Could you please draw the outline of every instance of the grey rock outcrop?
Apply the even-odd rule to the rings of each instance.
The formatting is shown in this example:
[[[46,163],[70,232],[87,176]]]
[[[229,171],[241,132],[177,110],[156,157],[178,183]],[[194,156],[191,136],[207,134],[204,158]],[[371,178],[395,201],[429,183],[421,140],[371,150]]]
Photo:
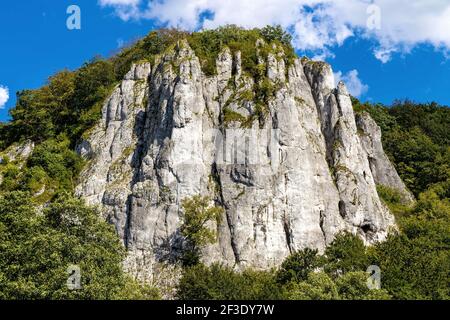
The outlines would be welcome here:
[[[393,165],[385,153],[382,144],[382,137],[380,128],[368,113],[356,114],[356,120],[359,131],[358,132],[362,145],[367,154],[371,170],[376,184],[386,186],[396,190],[402,195],[403,201],[405,203],[409,203],[415,200],[413,195],[406,187],[404,183],[399,176]]]
[[[0,154],[0,163],[4,163],[6,157],[8,161],[13,162],[17,161],[19,162],[23,162],[27,160],[32,153],[35,147],[35,146],[34,142],[30,141],[25,141],[25,142],[18,144],[13,144]]]
[[[147,63],[135,65],[104,105],[102,119],[87,139],[79,145],[78,152],[89,160],[76,192],[91,204],[101,206],[106,219],[114,224],[130,253],[126,263],[128,270],[141,276],[151,274],[153,265],[159,261],[173,261],[180,253],[183,242],[178,230],[183,219],[182,200],[198,194],[209,195],[214,203],[226,209],[220,225],[209,225],[218,231],[218,242],[205,248],[204,262],[220,261],[239,268],[247,267],[266,268],[278,265],[293,251],[309,247],[323,251],[338,233],[345,230],[359,235],[368,244],[384,239],[390,229],[395,227],[394,218],[378,196],[375,183],[387,178],[389,184],[402,187],[397,180],[380,176],[393,176],[394,168],[386,163],[373,166],[371,158],[382,159],[383,153],[376,142],[373,149],[368,148],[368,142],[359,136],[349,95],[343,82],[335,89],[333,74],[329,65],[298,59],[288,67],[277,53],[259,61],[266,66],[267,78],[277,88],[261,114],[261,107],[254,102],[254,80],[242,71],[241,54],[226,49],[217,57],[217,75],[208,77],[202,72],[199,60],[186,42],[180,42],[174,50],[162,56],[151,65]],[[367,137],[379,142],[378,131],[368,128]],[[225,111],[234,114],[232,118],[225,117]]]
[[[15,164],[20,170],[26,163],[26,162],[33,152],[35,147],[34,142],[28,140],[24,142],[10,145],[7,149],[0,153],[0,165],[11,162]],[[4,178],[2,170],[0,170],[0,184],[2,183]]]

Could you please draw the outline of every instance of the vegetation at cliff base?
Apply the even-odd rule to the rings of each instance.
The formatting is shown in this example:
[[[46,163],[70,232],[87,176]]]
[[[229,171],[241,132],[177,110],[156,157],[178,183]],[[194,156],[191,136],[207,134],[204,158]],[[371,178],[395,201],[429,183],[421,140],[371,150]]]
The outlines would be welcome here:
[[[16,191],[0,194],[0,299],[154,299],[159,297],[156,290],[145,285],[140,285],[123,272],[121,264],[125,256],[125,251],[112,226],[105,223],[97,210],[86,206],[79,200],[67,194],[61,195],[45,208],[39,209],[32,203],[30,194]],[[81,290],[70,290],[67,284],[69,274],[66,269],[71,265],[77,265],[80,269]]]
[[[365,248],[360,239],[351,235],[343,234],[333,243],[324,255],[320,256],[316,250],[305,249],[294,253],[284,261],[280,268],[267,271],[258,271],[246,270],[241,273],[234,272],[231,268],[216,263],[209,267],[200,264],[186,269],[178,286],[178,297],[182,299],[216,300],[278,300],[282,299],[291,300],[356,300],[360,299],[371,300],[390,299],[391,297],[387,290],[370,290],[367,285],[368,274],[360,268],[337,275],[337,268],[325,268],[333,265],[333,261],[342,258],[334,253],[348,250],[342,246],[343,240],[346,244],[353,242],[353,246]],[[343,263],[352,264],[350,259]],[[355,255],[352,251],[350,255]]]
[[[207,267],[201,264],[186,269],[178,286],[178,297],[182,299],[217,300],[231,299],[236,300],[266,300],[281,299],[304,300],[338,300],[435,299],[450,299],[449,214],[450,207],[447,200],[446,208],[441,208],[440,214],[446,215],[438,220],[430,219],[424,223],[426,212],[410,217],[405,221],[401,233],[390,235],[387,240],[372,247],[365,247],[359,237],[345,233],[338,236],[322,256],[313,250],[307,249],[294,253],[284,261],[280,268],[269,271],[257,271],[247,270],[241,273],[235,272],[232,268],[218,264]],[[370,275],[366,269],[372,265],[377,265],[381,270],[381,289],[369,289],[367,282]],[[422,199],[417,206],[429,206],[429,200]]]

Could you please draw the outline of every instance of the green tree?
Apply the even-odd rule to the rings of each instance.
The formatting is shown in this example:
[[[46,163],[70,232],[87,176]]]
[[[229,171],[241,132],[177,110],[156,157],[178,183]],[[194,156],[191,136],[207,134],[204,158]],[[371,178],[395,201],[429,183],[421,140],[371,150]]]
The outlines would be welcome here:
[[[345,273],[355,271],[365,271],[369,265],[368,258],[366,254],[366,248],[362,240],[358,236],[347,233],[343,233],[338,235],[337,235],[333,242],[326,248],[325,253],[326,264],[324,270],[331,275],[336,276]]]
[[[405,129],[410,128],[419,128],[429,137],[430,137],[434,144],[443,145],[450,145],[450,109],[447,107],[443,107],[434,102],[425,104],[415,103],[406,99],[405,101],[395,101],[393,105],[389,110],[389,112],[396,120],[400,127]]]
[[[387,291],[383,289],[369,289],[367,284],[368,274],[364,272],[349,272],[337,278],[335,282],[338,289],[338,292],[340,299],[347,300],[388,300],[392,298]]]
[[[282,264],[280,268],[277,273],[277,281],[281,284],[285,284],[291,282],[299,282],[307,279],[310,272],[311,272],[322,264],[318,255],[318,251],[307,248],[301,251],[298,251],[290,255]]]
[[[278,41],[283,44],[287,46],[291,46],[292,36],[281,27],[280,25],[275,25],[277,26],[267,26],[261,29],[261,33],[264,39],[269,42]]]
[[[44,171],[51,180],[51,184],[47,185],[47,188],[50,188],[56,192],[63,190],[72,190],[74,186],[75,180],[82,168],[84,162],[80,156],[74,151],[70,149],[70,140],[63,136],[61,136],[56,139],[49,139],[37,146],[30,157],[27,162],[27,167],[31,171],[38,168]],[[33,178],[32,173],[29,178]]]
[[[433,184],[447,179],[448,175],[448,165],[443,161],[442,151],[438,145],[434,144],[432,140],[417,126],[407,131],[398,128],[385,134],[385,147],[396,164],[397,170],[410,190],[417,196]]]
[[[102,220],[97,210],[85,206],[82,202],[67,195],[61,196],[40,213],[31,201],[30,195],[22,192],[13,192],[0,195],[0,299],[100,299],[135,298],[158,298],[156,291],[150,287],[137,284],[123,272],[122,266],[125,250],[114,231],[113,227]],[[81,272],[81,290],[69,290],[67,283],[68,278],[67,269],[71,265],[77,265]]]
[[[235,272],[232,268],[218,264],[214,264],[209,267],[202,264],[198,264],[187,268],[183,271],[183,275],[177,287],[177,298],[183,300],[272,300],[281,299],[282,295],[281,289],[275,281],[274,275],[272,271],[258,271],[246,270],[241,273]]]
[[[291,300],[337,300],[339,297],[336,285],[330,277],[326,273],[320,272],[321,273],[310,272],[305,280],[300,282],[290,282],[284,289],[285,293],[284,294],[286,299]]]
[[[385,242],[378,243],[370,252],[371,263],[380,266],[382,273],[382,285],[395,299],[450,299],[450,200],[439,198],[438,194],[446,195],[438,185],[437,191],[431,190],[421,195],[415,208],[399,220],[401,232],[390,235]]]
[[[210,229],[207,225],[211,222],[215,222],[219,224],[222,218],[224,212],[223,208],[215,206],[211,206],[211,201],[209,197],[196,196],[184,200],[182,204],[184,211],[184,222],[180,228],[180,232],[186,238],[186,245],[183,254],[183,261],[184,265],[189,266],[199,263],[201,256],[201,251],[202,247],[216,241],[216,232]]]

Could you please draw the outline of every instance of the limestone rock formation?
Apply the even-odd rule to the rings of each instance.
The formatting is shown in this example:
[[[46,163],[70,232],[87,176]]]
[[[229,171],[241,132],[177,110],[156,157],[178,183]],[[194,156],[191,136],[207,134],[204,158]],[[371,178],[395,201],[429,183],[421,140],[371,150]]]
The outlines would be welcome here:
[[[357,125],[359,130],[359,134],[361,142],[368,156],[370,167],[375,181],[377,185],[382,185],[390,187],[397,190],[401,193],[404,202],[407,203],[414,201],[414,197],[410,191],[408,191],[404,183],[399,176],[394,167],[385,153],[382,145],[381,134],[381,129],[371,117],[368,113],[363,113],[356,116]]]
[[[11,162],[16,164],[19,169],[23,167],[35,148],[34,142],[28,140],[22,143],[14,144],[7,148],[7,149],[0,153],[0,164]],[[2,171],[0,171],[0,185],[3,181],[4,176]]]
[[[278,265],[292,252],[307,247],[323,250],[339,232],[346,230],[359,235],[368,244],[385,239],[390,228],[395,227],[394,218],[376,193],[376,182],[407,191],[382,150],[379,130],[367,115],[357,122],[365,133],[360,137],[349,95],[343,82],[335,89],[333,73],[328,64],[297,59],[289,66],[275,53],[259,61],[275,91],[264,106],[255,102],[255,80],[242,70],[241,54],[224,49],[217,58],[217,75],[208,77],[202,71],[199,60],[186,42],[180,42],[175,49],[161,56],[153,63],[135,64],[104,105],[102,119],[87,139],[78,146],[78,152],[90,161],[82,176],[76,192],[92,205],[101,205],[106,219],[113,224],[129,251],[127,266],[130,271],[139,274],[150,274],[156,261],[174,261],[184,244],[178,230],[183,219],[182,200],[198,194],[210,196],[216,204],[226,209],[221,224],[209,226],[218,230],[218,242],[205,249],[204,262],[220,261],[239,268],[248,266],[266,268]]]

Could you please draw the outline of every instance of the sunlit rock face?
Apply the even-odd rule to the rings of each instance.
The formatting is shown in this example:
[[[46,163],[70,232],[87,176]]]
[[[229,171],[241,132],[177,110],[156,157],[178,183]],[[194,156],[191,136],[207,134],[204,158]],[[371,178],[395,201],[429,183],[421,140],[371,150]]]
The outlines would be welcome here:
[[[290,253],[307,247],[323,250],[339,232],[348,231],[358,235],[368,244],[385,239],[390,228],[395,227],[395,220],[377,194],[376,182],[400,189],[407,195],[406,189],[382,150],[379,130],[367,114],[357,122],[365,135],[360,135],[349,95],[343,82],[335,89],[333,73],[328,64],[299,59],[287,66],[284,60],[269,54],[267,59],[260,59],[269,80],[276,90],[263,108],[253,101],[255,80],[242,71],[240,53],[233,54],[226,48],[217,58],[217,75],[208,77],[203,73],[198,59],[186,42],[180,42],[176,48],[152,63],[136,63],[104,104],[102,120],[90,133],[90,137],[78,145],[78,152],[90,161],[82,176],[76,192],[90,204],[102,206],[106,219],[113,224],[129,252],[126,264],[130,271],[139,274],[151,274],[154,263],[160,261],[174,261],[180,254],[183,242],[178,230],[183,218],[182,200],[197,195],[209,195],[215,204],[226,209],[220,225],[209,225],[218,232],[218,241],[206,248],[203,256],[206,263],[221,262],[239,268],[250,266],[263,269],[279,265]]]

